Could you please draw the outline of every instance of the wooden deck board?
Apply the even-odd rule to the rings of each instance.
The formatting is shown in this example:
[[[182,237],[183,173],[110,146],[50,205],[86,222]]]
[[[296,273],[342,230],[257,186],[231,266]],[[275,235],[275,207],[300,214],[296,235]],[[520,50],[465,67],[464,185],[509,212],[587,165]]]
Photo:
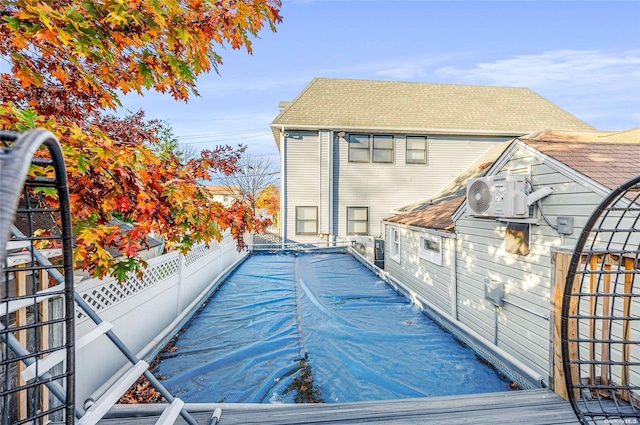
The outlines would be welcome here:
[[[205,404],[188,404],[187,408],[200,425],[208,425],[213,411],[217,407],[222,408],[222,415],[219,425],[285,425],[374,424],[397,425],[420,424],[440,425],[461,424],[487,425],[519,423],[525,423],[529,425],[547,425],[580,424],[569,403],[547,389],[534,390],[470,395],[352,403],[320,404],[241,404],[227,403]],[[127,424],[136,425],[146,425],[155,423],[161,412],[161,406],[118,406],[110,411],[110,417],[99,422],[102,425]],[[151,413],[151,416],[135,417],[135,415]],[[180,417],[175,424],[185,424]]]

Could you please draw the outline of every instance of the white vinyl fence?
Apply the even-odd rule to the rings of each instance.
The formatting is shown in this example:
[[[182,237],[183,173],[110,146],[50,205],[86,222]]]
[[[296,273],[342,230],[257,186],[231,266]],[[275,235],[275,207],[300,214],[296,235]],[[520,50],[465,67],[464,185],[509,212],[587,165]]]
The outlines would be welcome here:
[[[76,285],[76,290],[92,307],[104,321],[111,323],[116,334],[139,358],[149,360],[170,340],[175,331],[183,325],[202,302],[249,253],[238,252],[234,238],[227,234],[221,243],[212,243],[208,249],[203,245],[196,246],[185,256],[173,252],[151,259],[142,279],[132,278],[121,284],[111,278],[85,280]],[[131,365],[105,335],[87,347],[78,350],[76,360],[76,401],[81,405],[88,397],[97,398],[120,374],[120,370]],[[78,310],[76,316],[76,340],[95,328],[94,322]]]

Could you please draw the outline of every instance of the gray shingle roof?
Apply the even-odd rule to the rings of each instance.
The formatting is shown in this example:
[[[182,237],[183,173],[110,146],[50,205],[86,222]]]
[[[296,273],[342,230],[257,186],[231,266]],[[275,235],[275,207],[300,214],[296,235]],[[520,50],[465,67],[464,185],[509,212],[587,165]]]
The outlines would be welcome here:
[[[460,85],[368,80],[315,78],[292,102],[283,104],[284,108],[271,125],[275,127],[295,128],[366,129],[395,129],[407,131],[441,130],[451,134],[466,134],[471,133],[505,135],[518,135],[550,128],[578,131],[590,131],[594,128],[527,88]]]
[[[640,174],[640,127],[626,131],[606,133],[602,132],[592,133],[549,132],[543,132],[532,136],[522,137],[521,141],[535,149],[561,162],[597,182],[610,189],[614,189],[627,180]]]

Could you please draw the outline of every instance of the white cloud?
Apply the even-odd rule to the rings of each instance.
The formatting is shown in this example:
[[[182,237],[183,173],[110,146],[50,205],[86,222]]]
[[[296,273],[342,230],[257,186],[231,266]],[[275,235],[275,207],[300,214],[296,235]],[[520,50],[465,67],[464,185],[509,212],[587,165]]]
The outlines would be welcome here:
[[[435,73],[438,77],[449,82],[473,84],[528,87],[582,119],[601,129],[623,129],[640,126],[638,118],[640,111],[640,50],[602,51],[554,50],[535,55],[520,55],[492,62],[481,63],[470,69],[462,69],[449,66],[437,69]]]
[[[380,70],[376,74],[383,77],[386,77],[397,80],[407,80],[421,78],[426,75],[424,68],[418,65],[414,66],[409,65],[409,66]]]
[[[378,76],[396,80],[422,80],[431,73],[434,68],[448,62],[458,60],[467,55],[459,53],[450,54],[431,55],[414,58],[409,57],[388,59],[383,61],[373,61],[365,66],[372,71]]]

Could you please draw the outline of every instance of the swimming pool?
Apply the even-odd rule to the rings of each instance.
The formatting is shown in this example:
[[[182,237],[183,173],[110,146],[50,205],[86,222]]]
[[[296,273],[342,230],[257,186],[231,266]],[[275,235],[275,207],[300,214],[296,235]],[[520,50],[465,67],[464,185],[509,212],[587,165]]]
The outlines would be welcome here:
[[[346,402],[507,391],[509,383],[492,368],[478,359],[473,352],[440,327],[351,256],[346,254],[280,254],[252,256],[238,268],[180,332],[174,343],[175,348],[160,355],[154,374],[161,376],[164,384],[173,394],[187,402],[209,402],[292,403],[298,401]]]

